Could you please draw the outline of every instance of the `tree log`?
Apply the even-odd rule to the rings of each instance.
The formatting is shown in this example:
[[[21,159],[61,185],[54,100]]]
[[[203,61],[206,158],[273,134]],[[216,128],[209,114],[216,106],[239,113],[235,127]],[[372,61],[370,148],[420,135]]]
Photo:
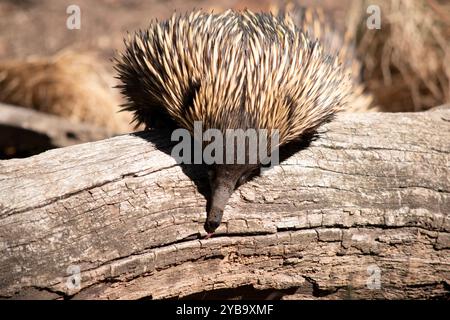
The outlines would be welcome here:
[[[113,136],[113,132],[109,130],[90,124],[71,121],[54,115],[40,112],[34,110],[0,103],[0,150],[10,149],[16,155],[33,155],[50,149],[55,148],[104,139]]]
[[[223,223],[211,239],[203,239],[208,180],[203,166],[179,166],[170,155],[171,142],[165,137],[151,132],[120,136],[101,141],[52,150],[26,159],[0,161],[0,298],[88,299],[125,299],[182,297],[204,292],[212,294],[216,290],[249,287],[259,289],[294,290],[287,298],[334,299],[357,298],[450,298],[450,109],[430,112],[395,114],[342,114],[319,130],[319,138],[281,163],[237,189],[225,210]]]

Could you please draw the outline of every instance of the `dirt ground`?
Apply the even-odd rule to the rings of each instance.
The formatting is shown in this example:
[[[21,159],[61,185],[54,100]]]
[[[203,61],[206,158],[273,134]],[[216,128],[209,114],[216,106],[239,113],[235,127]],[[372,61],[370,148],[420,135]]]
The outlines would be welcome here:
[[[127,31],[133,31],[147,26],[152,18],[164,19],[169,17],[174,11],[183,12],[196,8],[211,10],[221,10],[230,8],[241,9],[248,8],[255,11],[268,10],[273,3],[282,3],[282,0],[214,0],[98,0],[1,0],[0,5],[0,59],[11,58],[24,58],[31,55],[46,56],[57,52],[62,49],[70,49],[78,51],[92,51],[98,53],[106,60],[114,55],[116,50],[121,50],[123,45],[122,40]],[[79,5],[81,12],[81,28],[77,30],[69,30],[66,26],[66,21],[69,15],[66,11],[67,7],[72,4]],[[302,0],[305,5],[324,6],[328,8],[343,9],[345,1],[338,1],[324,0],[320,1]]]

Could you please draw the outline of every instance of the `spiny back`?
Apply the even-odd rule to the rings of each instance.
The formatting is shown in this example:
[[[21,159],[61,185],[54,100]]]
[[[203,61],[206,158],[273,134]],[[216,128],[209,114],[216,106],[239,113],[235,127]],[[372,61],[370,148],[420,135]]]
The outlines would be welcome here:
[[[302,6],[296,1],[287,1],[282,5],[275,5],[270,9],[274,14],[281,18],[289,16],[298,28],[307,34],[312,39],[318,39],[324,51],[332,55],[337,55],[347,72],[351,74],[353,88],[345,111],[355,112],[378,111],[377,107],[372,103],[373,99],[372,95],[368,93],[362,80],[362,64],[357,56],[355,47],[356,37],[355,31],[354,12],[351,11],[345,18],[346,21],[345,26],[341,26],[336,22],[332,13],[321,8],[311,8]]]
[[[117,60],[116,68],[122,83],[121,90],[128,99],[125,109],[134,111],[136,120],[152,128],[159,121],[174,120],[177,125],[192,131],[194,121],[203,121],[203,129],[214,128],[224,130],[230,128],[242,128],[279,129],[281,144],[297,138],[306,131],[314,129],[342,109],[351,90],[350,76],[340,67],[337,56],[324,51],[318,42],[312,40],[299,30],[288,16],[282,18],[267,14],[256,14],[249,11],[237,12],[231,10],[221,14],[211,14],[198,11],[185,15],[175,15],[168,21],[151,23],[148,30],[138,32],[125,41],[126,51]]]

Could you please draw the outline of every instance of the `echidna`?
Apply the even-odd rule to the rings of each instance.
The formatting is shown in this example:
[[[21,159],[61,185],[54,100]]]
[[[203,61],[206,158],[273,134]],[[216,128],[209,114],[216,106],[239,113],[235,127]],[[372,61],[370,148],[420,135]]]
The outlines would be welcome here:
[[[303,135],[312,131],[331,118],[346,105],[352,93],[352,80],[346,69],[341,66],[337,52],[327,52],[313,35],[303,31],[286,15],[275,16],[267,13],[239,12],[230,10],[220,14],[214,14],[197,11],[184,15],[173,15],[171,19],[161,22],[153,21],[147,30],[137,32],[125,40],[126,51],[117,58],[116,65],[121,90],[127,99],[125,109],[134,112],[135,120],[151,128],[171,125],[194,132],[194,121],[201,121],[203,129],[218,129],[224,134],[227,129],[266,129],[270,132],[278,129],[280,147],[291,141],[302,139]],[[211,203],[204,229],[210,234],[219,226],[225,205],[237,185],[258,168],[259,164],[216,164],[212,165],[214,176],[211,182],[212,194]]]

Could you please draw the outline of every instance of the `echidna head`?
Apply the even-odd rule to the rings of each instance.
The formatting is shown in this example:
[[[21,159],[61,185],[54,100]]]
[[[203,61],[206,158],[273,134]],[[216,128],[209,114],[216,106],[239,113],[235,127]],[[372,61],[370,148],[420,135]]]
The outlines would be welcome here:
[[[212,192],[210,207],[205,224],[205,230],[209,233],[213,233],[220,225],[222,218],[224,209],[235,188],[247,181],[247,180],[255,171],[258,167],[258,165],[250,164],[243,164],[225,165],[216,165],[211,173],[210,180],[210,184]]]

